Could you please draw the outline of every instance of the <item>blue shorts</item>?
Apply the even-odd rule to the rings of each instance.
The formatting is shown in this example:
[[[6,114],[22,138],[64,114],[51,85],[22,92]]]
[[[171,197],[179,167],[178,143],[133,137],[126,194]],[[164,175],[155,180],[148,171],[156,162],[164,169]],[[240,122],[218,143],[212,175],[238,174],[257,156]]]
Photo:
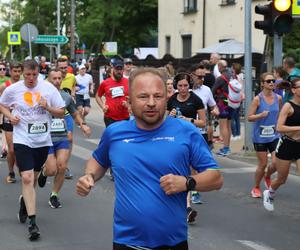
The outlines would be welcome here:
[[[78,108],[79,106],[86,107],[91,107],[90,102],[90,98],[86,99],[84,99],[84,95],[76,94],[76,107]]]
[[[31,170],[34,170],[35,172],[39,172],[44,164],[48,156],[49,146],[42,147],[36,148],[32,148],[25,145],[21,144],[14,143],[14,150],[16,158],[16,162],[20,172]]]
[[[54,154],[59,150],[64,149],[68,149],[70,148],[70,144],[68,140],[61,140],[63,141],[53,142],[53,146],[50,147],[48,153],[49,154]]]
[[[72,116],[69,114],[67,115],[65,115],[64,118],[66,123],[67,131],[69,132],[73,132],[74,128],[74,125]]]

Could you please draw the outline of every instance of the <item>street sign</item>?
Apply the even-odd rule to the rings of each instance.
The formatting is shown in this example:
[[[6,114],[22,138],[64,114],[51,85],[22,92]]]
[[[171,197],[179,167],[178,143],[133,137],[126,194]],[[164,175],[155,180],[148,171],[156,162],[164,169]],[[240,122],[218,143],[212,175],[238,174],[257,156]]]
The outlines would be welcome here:
[[[23,25],[22,26],[20,30],[21,35],[22,39],[26,42],[30,42],[34,40],[35,40],[38,35],[38,31],[36,26],[32,24],[28,23],[27,23]]]
[[[8,32],[7,35],[8,45],[20,45],[21,43],[21,36],[20,32]]]
[[[300,18],[300,1],[298,0],[294,0],[292,6],[292,14],[293,18]]]
[[[66,36],[50,35],[38,35],[36,39],[33,42],[37,44],[66,44],[69,40]]]

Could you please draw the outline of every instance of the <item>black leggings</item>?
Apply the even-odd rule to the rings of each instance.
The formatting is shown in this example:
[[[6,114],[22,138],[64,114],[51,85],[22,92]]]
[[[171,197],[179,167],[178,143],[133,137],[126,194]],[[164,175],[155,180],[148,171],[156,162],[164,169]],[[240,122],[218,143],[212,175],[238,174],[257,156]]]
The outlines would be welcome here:
[[[113,250],[136,250],[140,249],[140,250],[144,249],[155,250],[188,250],[188,242],[186,241],[184,241],[174,246],[162,246],[154,248],[149,248],[145,247],[141,248],[133,246],[132,247],[122,244],[113,243]]]

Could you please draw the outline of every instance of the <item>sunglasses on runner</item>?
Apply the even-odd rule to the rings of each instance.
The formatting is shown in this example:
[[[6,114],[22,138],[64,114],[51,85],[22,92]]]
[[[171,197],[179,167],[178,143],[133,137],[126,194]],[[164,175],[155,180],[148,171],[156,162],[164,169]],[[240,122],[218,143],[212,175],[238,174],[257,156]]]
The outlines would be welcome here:
[[[203,80],[205,76],[201,75],[192,74],[194,75],[194,76],[201,80]]]
[[[0,71],[5,71],[7,69],[5,68],[0,68]]]
[[[275,83],[275,80],[273,79],[270,79],[263,81],[269,84],[271,83]]]

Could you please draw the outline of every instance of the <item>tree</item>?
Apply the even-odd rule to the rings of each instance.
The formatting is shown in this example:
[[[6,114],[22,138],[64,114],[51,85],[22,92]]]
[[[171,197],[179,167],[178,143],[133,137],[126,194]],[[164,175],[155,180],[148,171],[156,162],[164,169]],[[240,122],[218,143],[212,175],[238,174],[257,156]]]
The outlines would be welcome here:
[[[83,41],[87,46],[90,52],[99,53],[102,42],[110,41],[114,41],[118,42],[119,52],[121,54],[135,47],[148,46],[150,41],[157,41],[158,4],[158,0],[142,0],[138,1],[134,0],[76,0],[76,32],[79,36],[80,41],[79,48]],[[33,0],[29,1],[21,0],[12,0],[14,13],[13,30],[18,31],[23,24],[28,22],[37,26],[40,34],[56,34],[56,0],[45,1]],[[69,37],[70,17],[70,0],[61,0],[61,27],[63,27]],[[44,54],[49,50],[43,45],[34,45],[33,50],[34,54]],[[4,4],[2,10],[7,21],[9,20],[8,9],[8,4]],[[19,57],[22,51],[27,51],[27,44],[23,43],[18,50]],[[69,48],[67,45],[62,47],[62,52],[69,55]],[[4,31],[0,32],[2,37],[6,37]]]

